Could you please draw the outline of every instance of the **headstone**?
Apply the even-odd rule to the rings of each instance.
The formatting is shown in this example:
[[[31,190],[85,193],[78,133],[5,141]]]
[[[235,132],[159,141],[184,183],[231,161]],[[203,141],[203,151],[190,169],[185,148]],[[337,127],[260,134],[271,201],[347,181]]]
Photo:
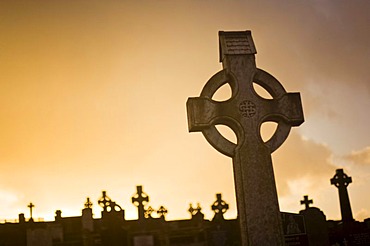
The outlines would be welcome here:
[[[314,203],[313,202],[313,201],[312,199],[308,199],[308,197],[309,196],[305,195],[303,200],[300,201],[302,206],[304,204],[306,209],[308,209],[310,204]]]
[[[283,228],[285,239],[285,246],[308,246],[308,240],[306,232],[305,223],[304,217],[302,215],[298,214],[283,212],[281,212],[282,220],[283,224]]]
[[[102,199],[101,197],[98,201],[98,204],[103,208],[103,212],[102,213],[107,211],[108,207],[110,206],[111,200],[108,196],[107,197],[106,191],[102,191]]]
[[[352,222],[353,220],[352,212],[349,198],[348,194],[347,187],[352,181],[351,177],[348,177],[343,171],[343,169],[338,169],[337,168],[336,173],[332,179],[330,180],[332,185],[334,185],[338,188],[340,203],[341,214],[342,218],[342,222],[345,223]]]
[[[56,210],[55,215],[55,221],[58,222],[62,220],[62,214],[61,216],[62,212],[61,210]]]
[[[22,213],[20,213],[18,217],[19,223],[22,224],[26,222],[25,217],[26,216]]]
[[[115,220],[120,221],[125,219],[125,212],[123,208],[110,198],[107,196],[106,191],[102,191],[102,196],[98,201],[98,203],[103,209],[102,213],[101,211],[102,217],[103,219],[110,220]],[[92,206],[92,204],[88,198],[87,202],[85,204],[85,208],[88,208]]]
[[[132,198],[132,203],[136,206],[138,207],[138,219],[141,220],[145,218],[145,214],[144,203],[150,202],[149,201],[149,196],[142,191],[142,186],[137,186],[137,192]]]
[[[201,211],[202,209],[199,202],[198,204],[197,202],[197,206],[198,207],[194,208],[191,203],[190,204],[189,208],[188,210],[191,215],[191,219],[193,220],[202,221],[204,219],[204,215]]]
[[[82,210],[82,214],[81,218],[82,228],[84,231],[93,232],[94,230],[94,223],[92,209],[92,205],[93,205],[89,198],[87,198],[87,200],[85,204],[84,205],[84,209]]]
[[[145,210],[144,215],[144,217],[147,219],[153,218],[152,215],[153,212],[154,214],[155,210],[150,206]]]
[[[33,208],[35,207],[34,203],[33,205],[31,201],[27,206],[30,210],[30,217],[29,221],[32,222],[33,220]]]
[[[164,206],[160,206],[160,208],[156,211],[158,215],[159,215],[161,219],[165,220],[165,217],[168,212],[168,211]]]
[[[308,199],[307,194],[301,202],[302,205],[305,205],[305,209],[300,211],[299,213],[304,216],[309,245],[321,246],[325,246],[329,245],[329,239],[328,228],[325,214],[318,208],[314,207],[311,207],[308,205],[313,203],[313,199]]]
[[[91,202],[89,197],[87,197],[87,200],[85,204],[84,203],[84,208],[91,209],[93,204],[91,203],[93,202]]]
[[[201,131],[209,143],[219,151],[233,159],[234,178],[235,182],[238,212],[243,246],[250,245],[284,245],[284,240],[271,157],[271,153],[277,149],[286,139],[292,126],[298,126],[304,121],[301,102],[299,93],[287,93],[281,84],[271,75],[260,69],[256,68],[255,57],[256,51],[250,31],[242,32],[219,32],[220,50],[220,60],[225,68],[213,76],[206,84],[198,98],[188,98],[187,105],[189,132]],[[267,121],[272,121],[278,124],[276,131],[269,141],[263,142],[259,132],[261,124]],[[232,90],[232,96],[228,101],[218,102],[211,100],[216,91],[225,84],[229,84]],[[230,127],[235,133],[237,137],[237,144],[232,143],[221,135],[216,128],[216,124],[222,124]],[[253,89],[253,82],[265,88],[274,99],[267,100],[259,96]]]
[[[217,195],[216,193],[216,200],[211,207],[212,209],[215,213],[213,220],[213,221],[217,221],[224,220],[224,218],[223,214],[229,209],[229,205],[223,200],[222,201],[222,196],[219,192]]]

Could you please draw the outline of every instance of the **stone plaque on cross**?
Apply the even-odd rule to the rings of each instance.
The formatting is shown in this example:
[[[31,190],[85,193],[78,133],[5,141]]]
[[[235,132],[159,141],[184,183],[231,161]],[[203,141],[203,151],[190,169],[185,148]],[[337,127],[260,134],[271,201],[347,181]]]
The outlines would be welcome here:
[[[238,211],[238,217],[240,221],[241,237],[243,246],[260,245],[284,245],[284,240],[273,169],[271,155],[287,138],[292,126],[298,126],[304,122],[300,93],[287,93],[278,80],[268,73],[256,67],[255,60],[256,51],[250,31],[242,32],[219,32],[220,59],[224,69],[214,75],[205,85],[199,97],[189,98],[187,102],[188,125],[190,132],[201,131],[209,143],[220,152],[232,158]],[[260,135],[261,124],[268,121],[277,122],[276,131],[268,141],[264,142]],[[214,101],[212,98],[216,91],[225,84],[230,85],[232,93],[231,98],[222,102]],[[237,136],[236,144],[223,137],[217,130],[216,125],[225,125],[231,128]],[[258,84],[271,94],[272,99],[265,99],[259,96],[253,88],[253,83]]]

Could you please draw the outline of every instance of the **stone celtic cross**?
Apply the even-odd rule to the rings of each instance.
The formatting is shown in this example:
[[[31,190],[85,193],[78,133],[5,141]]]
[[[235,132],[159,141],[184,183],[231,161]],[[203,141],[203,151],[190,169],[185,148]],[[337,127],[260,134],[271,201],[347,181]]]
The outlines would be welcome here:
[[[87,200],[85,204],[84,203],[85,208],[90,209],[91,209],[93,204],[91,203],[93,202],[91,202],[89,197],[87,197]]]
[[[302,107],[299,93],[287,93],[281,84],[271,75],[260,69],[256,68],[255,57],[256,51],[250,31],[242,32],[219,32],[220,58],[224,69],[216,74],[206,83],[199,97],[189,98],[187,102],[188,124],[190,132],[201,131],[209,143],[220,152],[232,158],[238,210],[238,217],[240,221],[241,237],[243,246],[258,245],[284,245],[283,233],[271,157],[271,153],[277,149],[286,139],[292,126],[298,126],[304,121]],[[277,122],[277,128],[270,140],[264,142],[260,135],[261,124],[267,121]],[[219,88],[228,83],[232,91],[231,99],[221,102],[215,101],[211,98]],[[237,137],[237,144],[233,143],[219,133],[216,126],[221,124],[230,127],[235,133]],[[273,99],[265,99],[259,96],[253,88],[253,83],[260,85],[270,93]]]
[[[143,186],[137,186],[137,192],[132,198],[132,203],[136,206],[138,207],[138,219],[141,220],[145,218],[145,214],[144,203],[145,203],[149,202],[149,198],[147,194],[143,192],[142,187]]]
[[[222,195],[223,194],[219,193],[217,194],[216,195],[216,200],[211,207],[214,212],[215,212],[215,215],[213,220],[222,220],[224,219],[223,214],[229,209],[229,205],[223,200],[222,199]]]
[[[102,199],[101,197],[98,201],[98,204],[104,208],[102,209],[106,212],[108,211],[108,207],[109,207],[112,201],[108,196],[107,197],[106,191],[102,191]]]
[[[340,202],[340,206],[342,218],[342,221],[345,223],[351,222],[354,220],[353,218],[349,197],[347,187],[351,182],[352,184],[352,178],[348,176],[348,175],[344,173],[343,169],[338,169],[337,168],[336,173],[332,179],[330,180],[332,185],[335,185],[338,189]]]

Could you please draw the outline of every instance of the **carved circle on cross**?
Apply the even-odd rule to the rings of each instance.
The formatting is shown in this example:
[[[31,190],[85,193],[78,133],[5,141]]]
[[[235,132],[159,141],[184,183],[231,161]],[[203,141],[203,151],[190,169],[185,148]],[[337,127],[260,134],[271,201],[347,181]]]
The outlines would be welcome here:
[[[221,119],[215,119],[210,127],[202,130],[203,135],[212,146],[222,153],[228,156],[233,157],[238,144],[244,141],[244,131],[240,123],[231,118],[225,118]],[[224,102],[226,102],[236,97],[238,93],[238,84],[235,76],[224,69],[214,75],[208,80],[201,93],[200,97],[212,99],[213,96],[219,88],[226,84],[229,84],[231,91],[231,98]],[[268,73],[260,69],[256,69],[253,79],[253,82],[259,85],[263,88],[275,99],[284,95],[286,91],[277,79]],[[275,132],[269,140],[264,143],[270,149],[271,153],[281,146],[288,136],[292,126],[280,119],[273,119],[278,124]],[[253,117],[256,113],[256,108],[253,102],[244,99],[239,106],[239,110],[244,117]],[[237,144],[230,141],[219,132],[216,127],[217,124],[224,124],[231,128],[237,136]],[[260,127],[264,121],[260,122]]]
[[[243,116],[249,118],[253,117],[256,113],[256,106],[253,102],[248,100],[243,100],[239,105],[239,110]]]

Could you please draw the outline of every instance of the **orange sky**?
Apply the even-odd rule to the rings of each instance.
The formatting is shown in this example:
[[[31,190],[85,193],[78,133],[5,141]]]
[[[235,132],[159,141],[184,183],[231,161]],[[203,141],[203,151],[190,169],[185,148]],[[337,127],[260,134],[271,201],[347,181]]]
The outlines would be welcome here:
[[[370,216],[370,199],[367,195],[370,184],[370,114],[370,83],[368,73],[370,62],[370,35],[368,31],[370,3],[366,1],[216,1],[200,0],[174,1],[164,0],[118,1],[21,1],[0,1],[0,220],[17,218],[20,212],[29,217],[28,203],[32,201],[36,206],[33,213],[36,218],[53,219],[55,210],[62,209],[62,216],[79,216],[87,196],[93,201],[95,217],[100,217],[100,207],[96,204],[103,190],[126,210],[126,217],[131,220],[137,217],[137,209],[130,203],[136,185],[143,185],[144,191],[151,197],[150,205],[156,209],[162,204],[169,210],[168,219],[188,218],[188,204],[200,202],[207,219],[213,218],[210,206],[219,192],[230,205],[230,210],[224,217],[235,218],[236,210],[231,159],[220,154],[209,145],[200,133],[188,133],[185,103],[188,97],[198,96],[206,81],[222,68],[218,58],[218,30],[251,30],[257,50],[256,65],[274,75],[288,91],[301,93],[306,121],[301,127],[293,129],[286,143],[273,154],[273,158],[281,211],[296,212],[303,208],[298,204],[304,195],[309,195],[329,219],[340,219],[337,189],[329,183],[337,168],[343,168],[354,181],[348,188],[353,212],[358,221]]]

